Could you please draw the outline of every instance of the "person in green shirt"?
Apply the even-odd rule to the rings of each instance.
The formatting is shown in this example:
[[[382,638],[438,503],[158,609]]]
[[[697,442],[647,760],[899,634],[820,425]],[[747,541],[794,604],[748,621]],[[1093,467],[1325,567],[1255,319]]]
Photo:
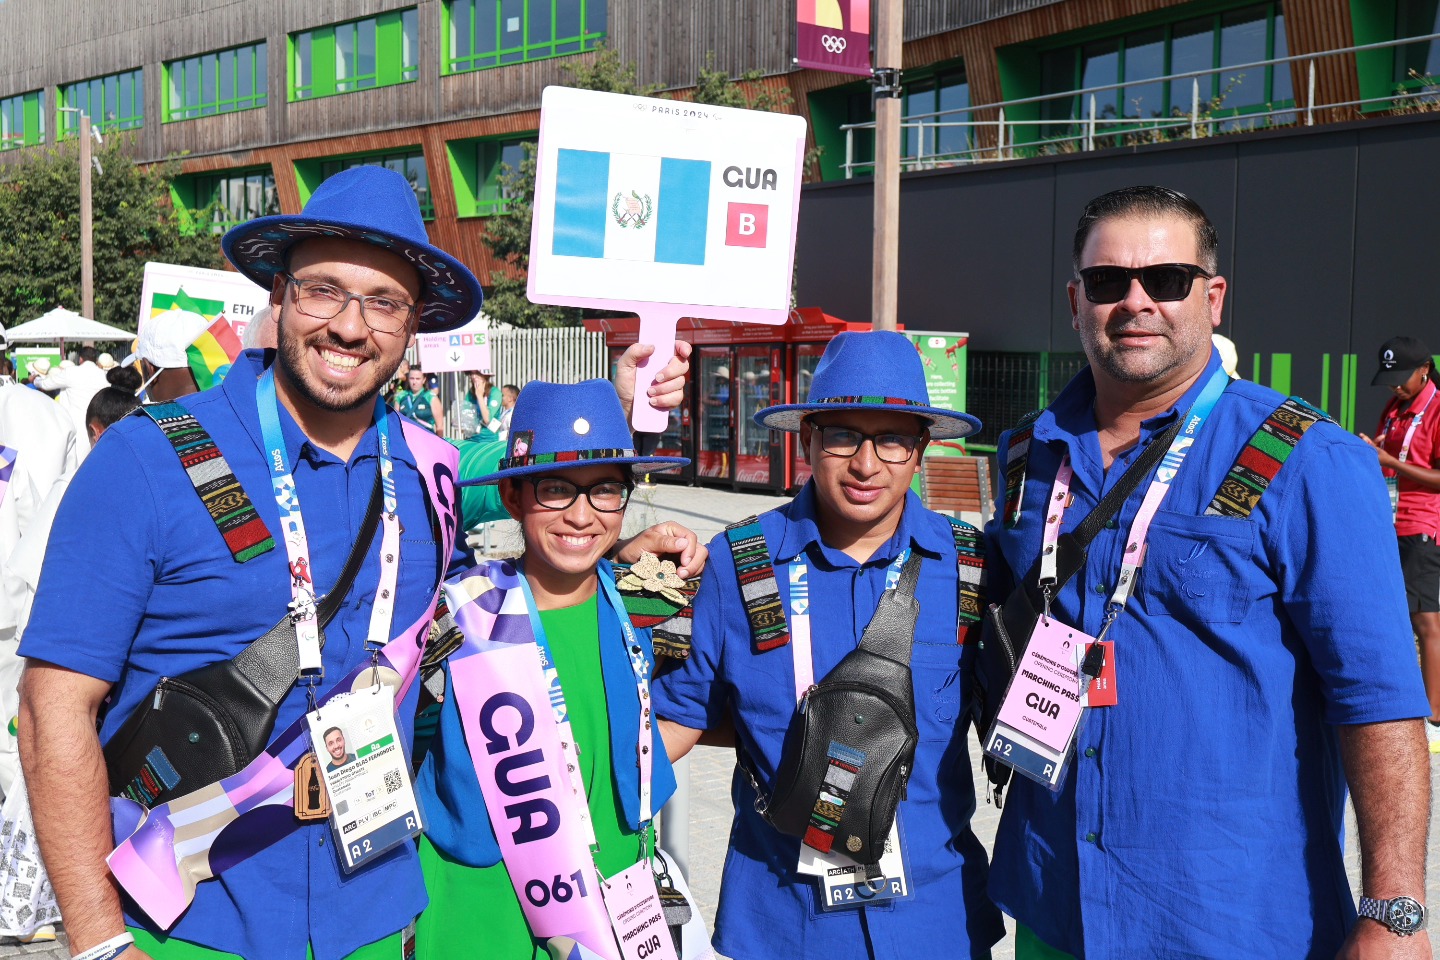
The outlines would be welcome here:
[[[444,435],[444,418],[440,402],[436,391],[425,388],[426,376],[419,366],[411,366],[406,375],[406,387],[396,393],[393,403],[396,409],[401,413],[420,423],[437,434]]]
[[[467,408],[467,418],[472,412],[474,417],[473,428],[468,435],[480,439],[492,440],[498,438],[502,408],[500,389],[491,385],[491,375],[487,372],[472,370],[466,373],[468,384],[464,401]]]
[[[514,644],[511,635],[499,640],[494,613],[467,619],[466,604],[516,614],[520,597],[539,648],[552,705],[558,694],[576,750],[581,792],[573,802],[587,806],[593,826],[594,846],[571,852],[605,879],[636,864],[653,845],[652,817],[674,790],[674,775],[649,714],[648,679],[654,667],[650,630],[637,628],[615,583],[620,578],[605,559],[618,542],[635,473],[685,464],[684,458],[637,456],[619,400],[609,382],[594,380],[575,385],[531,382],[515,404],[510,437],[495,470],[477,478],[461,465],[462,483],[497,488],[504,510],[520,524],[525,550],[515,561],[485,561],[446,582],[451,610],[468,644]],[[448,663],[439,726],[416,785],[429,822],[419,850],[430,904],[416,925],[416,956],[422,960],[536,960],[547,957],[547,943],[532,936],[532,913],[545,907],[517,894],[525,864],[507,866],[505,841],[511,840],[514,812],[488,810],[473,755],[494,745],[468,743]],[[500,790],[508,795],[532,770],[501,779]],[[654,576],[673,588],[683,583],[672,566]],[[649,776],[637,759],[641,748],[651,755]],[[494,454],[489,445],[474,445],[473,458]],[[547,709],[535,722],[558,724]]]

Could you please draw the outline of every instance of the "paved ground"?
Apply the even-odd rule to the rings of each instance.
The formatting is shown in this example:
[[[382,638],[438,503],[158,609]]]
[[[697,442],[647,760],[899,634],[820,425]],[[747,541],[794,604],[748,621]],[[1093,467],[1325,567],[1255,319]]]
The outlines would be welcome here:
[[[691,885],[697,903],[709,922],[713,920],[733,809],[729,796],[734,754],[727,749],[699,747],[685,763],[689,770],[690,794],[688,842]],[[780,504],[780,498],[666,485],[637,492],[627,519],[627,533],[661,519],[675,520],[686,524],[706,541],[729,523]],[[0,958],[23,956],[62,960],[70,955],[63,944],[23,946],[11,940],[0,940]],[[1426,902],[1440,905],[1440,824],[1432,823]],[[975,830],[987,848],[991,847],[1000,811],[981,800],[974,822]],[[513,523],[496,524],[490,532],[492,549],[497,552],[513,546],[518,535]],[[1352,817],[1347,828],[1347,859],[1352,887],[1358,889],[1359,871]],[[994,960],[1013,960],[1013,949],[1008,938],[995,949]],[[1432,760],[1432,787],[1440,797],[1440,758]],[[980,779],[977,747],[971,737],[973,765]]]

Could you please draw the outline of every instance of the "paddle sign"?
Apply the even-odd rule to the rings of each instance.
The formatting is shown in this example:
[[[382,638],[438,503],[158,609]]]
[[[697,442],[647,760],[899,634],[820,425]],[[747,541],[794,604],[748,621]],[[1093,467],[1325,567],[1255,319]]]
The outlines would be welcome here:
[[[640,317],[639,342],[655,345],[655,353],[639,366],[635,395],[641,398],[673,353],[676,325],[682,316],[777,325],[788,319],[806,127],[803,117],[551,86],[543,90],[527,293],[532,302],[630,312]],[[635,403],[631,423],[640,431],[663,433],[669,416],[645,403]]]

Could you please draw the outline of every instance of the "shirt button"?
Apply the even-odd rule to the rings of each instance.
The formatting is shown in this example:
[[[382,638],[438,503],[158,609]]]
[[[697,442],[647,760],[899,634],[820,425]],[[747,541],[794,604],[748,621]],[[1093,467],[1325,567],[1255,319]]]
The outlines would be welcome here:
[[[1105,529],[1118,529],[1118,520],[1113,517],[1105,523]]]
[[[1097,583],[1094,588],[1096,593],[1099,595],[1104,595],[1108,592],[1105,583]]]
[[[317,839],[317,846],[323,847],[325,843],[325,839],[323,836]]]
[[[1084,754],[1087,758],[1092,758],[1097,755],[1097,750],[1093,747],[1089,747],[1085,749]]]
[[[1095,832],[1090,832],[1086,834],[1085,839],[1086,842],[1093,844],[1097,842],[1098,836]]]

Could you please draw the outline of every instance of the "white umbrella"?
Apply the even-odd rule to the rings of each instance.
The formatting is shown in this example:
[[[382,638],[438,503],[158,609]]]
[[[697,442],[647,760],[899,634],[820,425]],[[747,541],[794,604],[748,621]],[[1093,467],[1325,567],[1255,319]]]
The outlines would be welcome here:
[[[62,307],[56,307],[37,319],[20,324],[4,332],[8,341],[41,342],[87,340],[126,341],[133,339],[135,335],[131,332],[90,319]]]

